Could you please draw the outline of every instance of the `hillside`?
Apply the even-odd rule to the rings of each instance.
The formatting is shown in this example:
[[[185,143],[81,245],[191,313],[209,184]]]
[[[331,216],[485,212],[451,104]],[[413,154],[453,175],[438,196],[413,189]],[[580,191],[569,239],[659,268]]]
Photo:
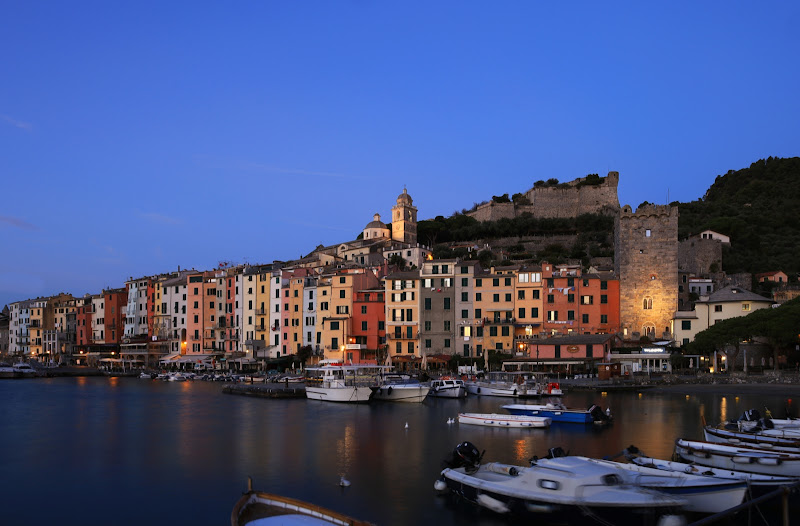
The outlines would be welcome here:
[[[753,163],[750,167],[718,176],[703,198],[689,203],[675,203],[679,208],[679,238],[683,239],[708,228],[731,237],[731,247],[723,251],[723,269],[728,273],[747,272],[756,273],[774,270],[782,270],[791,276],[796,276],[800,269],[800,175],[800,158],[770,158]]]
[[[731,237],[731,246],[723,250],[723,270],[728,273],[749,272],[754,274],[774,270],[781,270],[795,277],[800,271],[800,158],[770,158],[753,163],[750,167],[718,176],[703,198],[689,203],[671,203],[679,208],[679,240],[709,228]],[[447,218],[440,217],[418,223],[419,242],[432,246],[437,257],[454,257],[477,258],[478,254],[452,245],[476,244],[480,247],[489,243],[493,251],[479,251],[481,262],[490,263],[531,261],[538,262],[544,259],[554,262],[581,259],[586,265],[591,257],[613,257],[612,220],[607,216],[587,214],[571,219],[534,218],[528,214],[512,219],[480,222],[461,212]]]

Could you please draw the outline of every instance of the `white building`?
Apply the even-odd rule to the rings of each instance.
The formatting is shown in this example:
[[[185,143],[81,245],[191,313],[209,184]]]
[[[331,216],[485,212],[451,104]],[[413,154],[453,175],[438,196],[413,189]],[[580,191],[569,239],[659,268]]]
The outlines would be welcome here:
[[[743,289],[737,287],[729,286],[702,298],[695,303],[695,311],[677,311],[672,321],[675,340],[678,344],[687,344],[695,339],[696,334],[710,327],[719,321],[746,315],[756,310],[771,306],[772,300]]]
[[[126,287],[128,292],[125,316],[125,321],[124,336],[127,338],[138,336],[147,336],[148,332],[147,317],[147,301],[148,285],[150,281],[150,277],[144,277],[135,280],[132,278],[126,282]]]

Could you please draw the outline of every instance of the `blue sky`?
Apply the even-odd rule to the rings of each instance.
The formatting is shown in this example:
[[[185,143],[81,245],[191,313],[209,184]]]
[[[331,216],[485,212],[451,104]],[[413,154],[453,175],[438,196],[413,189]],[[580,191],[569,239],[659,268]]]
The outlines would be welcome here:
[[[188,267],[208,270],[221,261],[256,264],[299,257],[315,247],[353,239],[377,211],[388,221],[395,198],[406,185],[423,219],[450,214],[496,195],[526,191],[540,178],[567,181],[592,173],[620,172],[620,204],[698,200],[718,175],[770,156],[797,157],[800,144],[800,104],[797,59],[800,54],[800,3],[682,2],[661,3],[408,1],[232,2],[4,1],[0,5],[0,278],[0,304],[63,291],[78,295],[124,284],[125,279]]]

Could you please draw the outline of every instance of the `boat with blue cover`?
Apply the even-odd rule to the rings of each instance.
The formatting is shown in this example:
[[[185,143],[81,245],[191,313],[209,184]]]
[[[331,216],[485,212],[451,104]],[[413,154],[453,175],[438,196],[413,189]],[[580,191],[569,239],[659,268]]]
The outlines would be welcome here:
[[[550,418],[554,422],[562,422],[586,424],[604,424],[609,422],[612,417],[610,410],[603,411],[601,407],[594,405],[585,410],[577,409],[570,409],[559,403],[548,403],[544,405],[530,404],[516,404],[504,405],[501,407],[513,415],[520,415],[537,416]]]

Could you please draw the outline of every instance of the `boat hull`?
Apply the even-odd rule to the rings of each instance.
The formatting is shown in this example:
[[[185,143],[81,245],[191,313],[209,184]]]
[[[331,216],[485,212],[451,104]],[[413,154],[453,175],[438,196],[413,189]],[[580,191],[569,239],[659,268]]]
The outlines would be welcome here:
[[[441,380],[435,380],[431,382],[429,396],[440,398],[465,398],[468,393],[462,380],[443,379]]]
[[[793,439],[769,436],[761,433],[745,433],[713,428],[707,425],[704,429],[704,437],[707,442],[717,443],[737,446],[748,447],[793,453],[800,453],[800,441]]]
[[[554,422],[561,422],[585,424],[589,424],[594,421],[593,417],[589,411],[551,408],[540,405],[513,404],[501,406],[511,414],[520,415],[538,416],[550,418]]]
[[[544,428],[549,427],[551,423],[551,419],[544,417],[535,417],[524,415],[489,414],[475,413],[460,413],[458,419],[459,423],[463,424],[478,425],[494,427],[521,428]]]
[[[372,390],[368,387],[351,386],[330,388],[331,387],[306,386],[306,397],[311,400],[319,400],[331,402],[352,403],[364,403],[369,402],[372,396]]]
[[[742,503],[745,497],[748,487],[746,482],[741,480],[726,480],[700,476],[689,473],[681,473],[632,464],[580,457],[589,462],[611,467],[618,470],[627,483],[671,495],[686,500],[684,510],[697,513],[720,513]]]
[[[677,439],[675,450],[678,456],[687,461],[705,466],[760,474],[790,477],[800,477],[800,455],[782,452],[732,446],[732,445]]]
[[[629,460],[638,465],[662,470],[730,480],[737,480],[746,482],[753,492],[754,496],[766,493],[783,485],[791,484],[799,480],[794,478],[759,474],[698,465],[650,458],[639,456],[630,456]]]
[[[413,403],[419,403],[425,400],[430,390],[430,387],[419,385],[383,385],[374,389],[373,399],[385,401]]]
[[[524,473],[531,468],[519,468],[512,466],[497,465],[500,469],[493,471],[490,464],[480,467],[477,473],[467,474],[463,468],[442,470],[442,479],[450,493],[500,514],[532,520],[560,521],[564,523],[587,524],[587,514],[606,524],[656,524],[658,517],[675,513],[686,501],[659,493],[631,487],[610,486],[604,487],[591,484],[579,489],[580,494],[562,496],[557,493],[539,489],[534,479],[514,481],[528,476]],[[512,467],[516,474],[502,473],[503,468],[509,473]]]
[[[483,383],[472,384],[467,382],[466,387],[468,394],[473,395],[519,398],[520,397],[528,396],[527,389],[523,386],[514,385],[512,386],[495,386]]]

